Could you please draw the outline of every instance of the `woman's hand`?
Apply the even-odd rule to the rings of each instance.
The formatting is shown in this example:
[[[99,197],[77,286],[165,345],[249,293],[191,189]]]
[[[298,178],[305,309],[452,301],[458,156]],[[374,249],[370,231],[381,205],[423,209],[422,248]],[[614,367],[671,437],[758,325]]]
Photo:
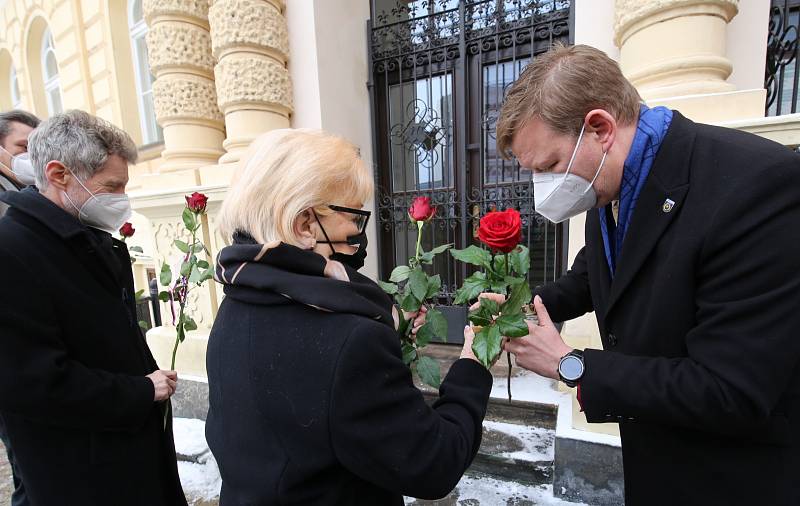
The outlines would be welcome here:
[[[426,319],[427,307],[422,306],[419,311],[415,312],[407,312],[403,311],[403,315],[406,321],[413,319],[411,330],[411,335],[415,337],[418,331],[425,323]]]
[[[460,356],[460,358],[465,358],[474,360],[482,365],[484,365],[475,357],[472,347],[475,335],[471,324],[464,327],[464,342]],[[491,363],[488,368],[491,369],[502,355],[502,350],[494,359]],[[501,346],[503,346],[510,340],[504,337]]]

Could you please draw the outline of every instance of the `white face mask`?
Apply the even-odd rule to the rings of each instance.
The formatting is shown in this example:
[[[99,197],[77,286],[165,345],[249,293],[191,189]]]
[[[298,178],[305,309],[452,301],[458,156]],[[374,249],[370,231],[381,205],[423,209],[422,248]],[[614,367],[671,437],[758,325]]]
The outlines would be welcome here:
[[[67,193],[63,192],[69,202],[78,212],[78,219],[85,225],[111,233],[116,233],[119,229],[130,217],[132,213],[129,198],[126,194],[106,193],[93,194],[71,170],[68,168],[80,185],[91,197],[79,208],[72,200]]]
[[[599,166],[591,182],[570,172],[585,129],[585,123],[581,130],[566,171],[564,174],[545,173],[533,173],[535,209],[538,213],[554,223],[559,223],[587,211],[595,206],[597,198],[593,185],[603,166],[608,152],[604,152]]]
[[[22,184],[29,186],[35,184],[35,172],[30,160],[29,154],[27,152],[19,155],[11,155],[8,151],[1,147],[0,148],[4,151],[11,157],[12,162],[10,167],[5,167],[10,170]]]

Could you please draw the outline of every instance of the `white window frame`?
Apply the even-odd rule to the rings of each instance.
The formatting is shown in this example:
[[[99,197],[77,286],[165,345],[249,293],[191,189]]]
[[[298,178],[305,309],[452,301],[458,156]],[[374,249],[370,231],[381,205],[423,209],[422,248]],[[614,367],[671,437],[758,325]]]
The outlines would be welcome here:
[[[128,0],[128,22],[134,71],[142,141],[143,145],[151,144],[163,141],[163,132],[156,120],[153,102],[152,84],[153,80],[149,65],[144,69],[140,63],[143,55],[139,55],[139,46],[136,41],[144,40],[148,31],[148,27],[144,19],[134,20],[134,6],[137,0]],[[151,87],[147,90],[143,90],[141,84],[145,76],[149,80]],[[149,110],[146,106],[148,102],[150,106]]]
[[[63,99],[61,93],[58,69],[54,75],[48,75],[47,60],[48,55],[52,53],[53,58],[56,58],[52,33],[49,27],[43,32],[41,56],[40,55],[45,92],[49,114],[52,115],[63,112]],[[60,106],[56,111],[53,99],[55,94],[58,94]]]

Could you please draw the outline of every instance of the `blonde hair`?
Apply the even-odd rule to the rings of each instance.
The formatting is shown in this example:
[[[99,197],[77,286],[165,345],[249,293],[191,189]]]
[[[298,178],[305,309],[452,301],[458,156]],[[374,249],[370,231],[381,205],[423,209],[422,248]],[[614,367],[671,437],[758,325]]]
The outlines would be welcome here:
[[[280,129],[265,133],[254,140],[233,176],[233,180],[220,212],[217,231],[229,242],[236,231],[246,232],[261,244],[280,241],[297,246],[302,246],[293,229],[297,217],[310,208],[322,215],[331,213],[325,206],[363,203],[369,200],[373,192],[373,182],[370,172],[359,156],[358,148],[343,138],[325,132],[306,129]]]
[[[606,109],[621,125],[627,125],[637,120],[641,98],[634,86],[624,77],[617,63],[600,50],[586,45],[565,46],[557,42],[548,52],[535,57],[509,89],[500,112],[496,130],[497,147],[500,154],[507,159],[512,156],[510,148],[515,135],[532,117],[537,116],[546,124],[558,132],[575,135],[580,131],[587,113],[594,109]]]

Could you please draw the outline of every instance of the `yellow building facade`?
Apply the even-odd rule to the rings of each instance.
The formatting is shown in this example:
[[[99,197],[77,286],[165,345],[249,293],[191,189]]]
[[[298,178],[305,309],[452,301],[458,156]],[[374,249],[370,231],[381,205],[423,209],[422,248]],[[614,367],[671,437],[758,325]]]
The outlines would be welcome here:
[[[347,137],[360,147],[363,158],[376,168],[370,102],[367,22],[379,1],[356,0],[0,0],[0,108],[23,108],[43,117],[68,109],[84,109],[125,129],[140,147],[140,162],[132,168],[129,189],[135,212],[133,223],[137,231],[130,242],[143,248],[134,266],[138,288],[145,288],[164,262],[174,262],[177,250],[171,245],[180,230],[184,196],[198,190],[211,197],[201,236],[213,255],[224,245],[215,232],[215,219],[235,165],[250,142],[261,132],[290,126],[322,128]],[[800,144],[800,116],[793,114],[765,117],[764,76],[772,3],[767,0],[576,0],[559,3],[571,9],[571,41],[596,46],[615,58],[649,104],[673,107],[694,120],[752,131],[793,147]],[[193,315],[199,326],[181,346],[176,367],[184,377],[204,378],[207,336],[223,293],[213,282],[192,293]],[[148,331],[148,341],[162,367],[168,365],[174,339],[168,307],[161,307],[165,325]],[[567,323],[563,334],[574,347],[601,347],[593,315]],[[615,429],[587,424],[574,403],[563,423],[571,430],[608,433],[603,442],[615,444]],[[570,220],[567,257],[571,260],[583,243],[583,217]],[[367,275],[378,276],[376,229],[371,229]]]

